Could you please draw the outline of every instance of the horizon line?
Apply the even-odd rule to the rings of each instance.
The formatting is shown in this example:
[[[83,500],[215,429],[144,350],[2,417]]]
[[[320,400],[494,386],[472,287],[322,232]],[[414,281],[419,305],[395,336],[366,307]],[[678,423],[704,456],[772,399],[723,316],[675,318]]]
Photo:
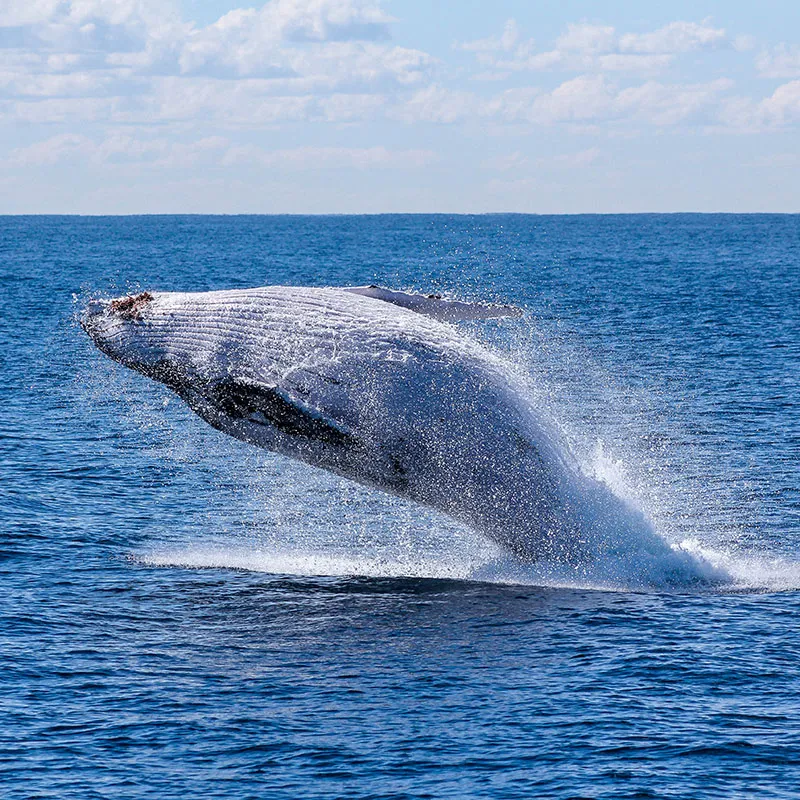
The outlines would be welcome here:
[[[0,212],[0,218],[35,217],[73,217],[77,218],[146,217],[292,217],[371,217],[394,216],[467,216],[471,217],[486,216],[534,216],[538,217],[637,216],[800,216],[800,210],[795,211],[644,211],[604,212],[600,211],[574,212],[482,211],[478,212],[460,211],[398,211],[354,212],[198,212],[194,211],[150,212],[108,212],[104,213],[62,212]]]

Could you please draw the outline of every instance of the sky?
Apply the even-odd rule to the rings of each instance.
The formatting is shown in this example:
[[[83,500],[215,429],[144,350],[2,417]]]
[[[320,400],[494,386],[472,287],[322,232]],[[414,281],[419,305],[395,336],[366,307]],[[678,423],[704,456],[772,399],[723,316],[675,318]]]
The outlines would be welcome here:
[[[0,0],[0,213],[302,213],[465,212],[596,213],[677,211],[800,212],[800,4],[795,0],[756,3],[739,0],[675,0],[671,3],[491,0],[273,0],[255,7],[217,0]]]

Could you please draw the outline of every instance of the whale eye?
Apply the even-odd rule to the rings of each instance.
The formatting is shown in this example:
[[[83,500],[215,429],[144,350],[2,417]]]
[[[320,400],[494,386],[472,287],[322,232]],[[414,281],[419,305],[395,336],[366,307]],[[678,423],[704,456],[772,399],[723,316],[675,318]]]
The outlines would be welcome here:
[[[124,298],[113,300],[110,304],[110,310],[125,319],[141,319],[141,311],[147,304],[153,300],[153,296],[148,292],[143,292],[137,295],[130,295]]]

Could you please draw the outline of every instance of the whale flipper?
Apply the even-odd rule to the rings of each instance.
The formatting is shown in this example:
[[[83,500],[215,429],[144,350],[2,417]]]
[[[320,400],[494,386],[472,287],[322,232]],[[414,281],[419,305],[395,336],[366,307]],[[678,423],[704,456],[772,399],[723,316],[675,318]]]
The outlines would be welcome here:
[[[408,309],[435,319],[448,322],[503,317],[521,317],[523,312],[519,307],[488,303],[472,303],[445,299],[438,295],[423,295],[391,290],[373,285],[360,287],[346,287],[343,291],[387,302]]]
[[[299,436],[333,445],[353,446],[358,442],[351,434],[341,429],[336,423],[292,397],[277,387],[263,385],[253,381],[234,378],[227,378],[216,383],[208,394],[211,400],[222,412],[235,419],[246,419],[251,422],[271,425],[289,436]]]

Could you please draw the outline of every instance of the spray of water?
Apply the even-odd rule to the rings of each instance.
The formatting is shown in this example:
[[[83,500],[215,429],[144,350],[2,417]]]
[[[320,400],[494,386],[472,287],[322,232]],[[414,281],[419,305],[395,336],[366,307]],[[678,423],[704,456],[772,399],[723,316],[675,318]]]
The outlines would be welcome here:
[[[742,555],[731,542],[709,537],[704,508],[693,489],[674,480],[675,456],[666,437],[630,437],[631,417],[646,430],[649,408],[626,387],[625,403],[618,402],[623,394],[583,353],[578,353],[528,320],[492,341],[486,341],[487,326],[474,333],[504,356],[509,379],[557,432],[563,447],[575,453],[583,472],[622,500],[625,535],[609,542],[607,535],[588,541],[594,555],[581,563],[541,562],[524,565],[484,538],[435,512],[359,487],[309,467],[251,449],[208,430],[163,391],[153,403],[129,403],[125,417],[130,426],[160,433],[162,457],[180,462],[178,469],[203,469],[208,475],[205,515],[196,529],[152,538],[134,556],[146,564],[243,569],[276,574],[438,578],[612,590],[728,590],[787,589],[800,586],[800,565],[769,554]],[[96,374],[87,383],[94,401],[104,393],[119,394],[119,384],[111,391]],[[124,393],[140,395],[137,377],[128,375]],[[591,385],[591,394],[570,392],[567,387]],[[104,380],[119,382],[119,370],[109,370]],[[502,329],[488,327],[489,338]]]

